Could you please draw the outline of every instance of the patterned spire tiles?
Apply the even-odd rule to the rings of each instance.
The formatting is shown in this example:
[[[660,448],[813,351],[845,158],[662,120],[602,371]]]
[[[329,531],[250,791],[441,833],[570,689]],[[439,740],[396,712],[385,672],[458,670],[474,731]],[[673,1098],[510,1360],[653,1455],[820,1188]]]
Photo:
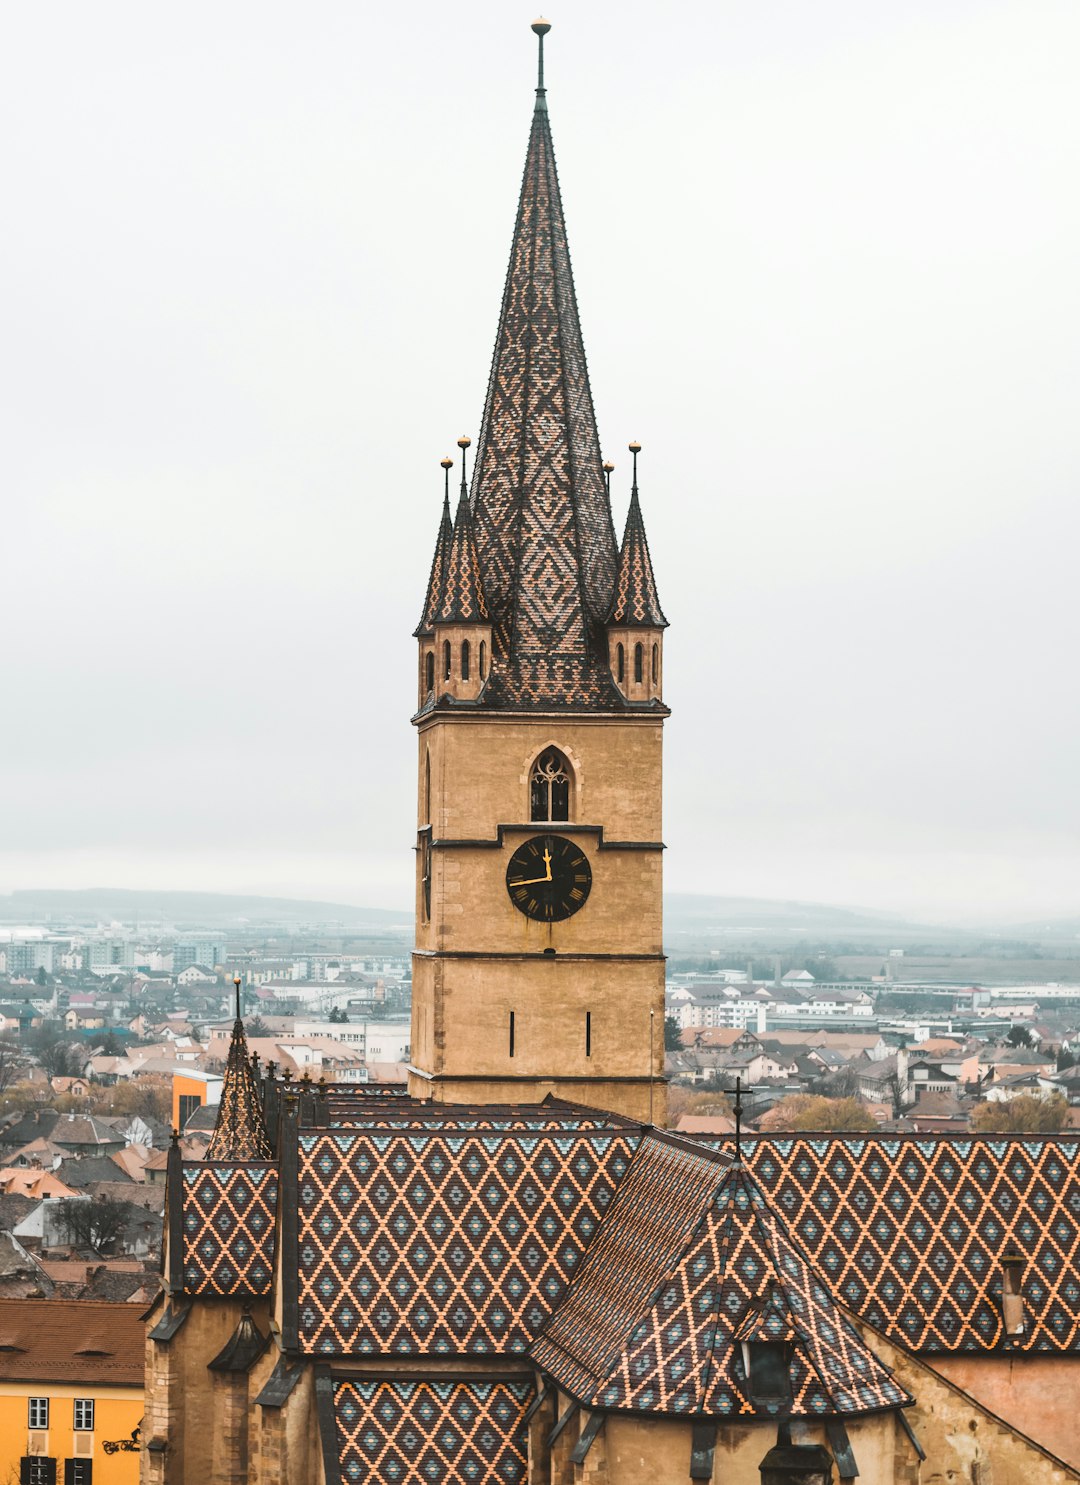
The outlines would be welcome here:
[[[559,1298],[629,1165],[638,1136],[630,1130],[413,1131],[377,1128],[301,1134],[299,1181],[299,1342],[305,1352],[328,1355],[522,1353]]]
[[[741,1341],[790,1341],[791,1415],[849,1415],[904,1405],[910,1400],[837,1309],[830,1292],[783,1232],[783,1227],[745,1170],[713,1162],[710,1170],[683,1151],[646,1138],[566,1298],[530,1351],[534,1361],[582,1403],[604,1409],[741,1417],[773,1414],[776,1406],[755,1397],[745,1375]]]
[[[442,514],[437,536],[421,619],[414,633],[414,638],[430,633],[442,596],[447,563],[453,534],[448,493],[444,497]]]
[[[488,622],[488,612],[480,576],[467,491],[463,482],[446,561],[442,589],[434,614],[434,622]]]
[[[230,1161],[267,1159],[271,1154],[271,1147],[266,1128],[259,1088],[247,1052],[247,1046],[242,1020],[235,1020],[221,1091],[221,1096],[215,1129],[206,1152],[206,1159]]]
[[[614,595],[609,621],[613,624],[647,627],[667,627],[667,621],[660,606],[655,579],[639,502],[637,484],[633,487],[619,560]]]
[[[487,704],[513,706],[620,707],[621,699],[608,678],[600,625],[611,604],[617,553],[603,473],[547,111],[539,106],[534,114],[473,479],[472,504],[483,584],[495,627],[495,655]]]

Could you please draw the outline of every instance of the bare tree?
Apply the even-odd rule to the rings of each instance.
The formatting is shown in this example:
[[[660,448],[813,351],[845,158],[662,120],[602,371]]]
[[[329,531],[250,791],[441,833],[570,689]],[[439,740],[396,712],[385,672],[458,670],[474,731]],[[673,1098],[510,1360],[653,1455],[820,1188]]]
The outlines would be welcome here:
[[[131,1204],[108,1196],[98,1196],[91,1199],[67,1199],[58,1203],[59,1217],[72,1245],[90,1248],[98,1253],[121,1237],[128,1227],[132,1212]]]
[[[71,1043],[65,1036],[61,1025],[56,1022],[47,1022],[31,1034],[27,1044],[40,1065],[49,1077],[69,1077],[78,1075],[82,1072],[83,1049]]]
[[[18,1044],[9,1039],[0,1039],[0,1096],[4,1095],[10,1086],[20,1080],[22,1060]]]

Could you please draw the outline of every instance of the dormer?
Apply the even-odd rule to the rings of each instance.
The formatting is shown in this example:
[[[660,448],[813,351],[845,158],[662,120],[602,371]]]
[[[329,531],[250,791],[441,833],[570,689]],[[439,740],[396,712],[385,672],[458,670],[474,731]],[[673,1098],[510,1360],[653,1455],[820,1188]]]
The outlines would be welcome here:
[[[613,600],[607,623],[609,662],[613,679],[624,696],[631,702],[662,700],[663,684],[663,630],[669,626],[660,606],[640,505],[637,478],[637,457],[641,445],[635,442],[628,445],[633,458],[632,492],[618,564]],[[612,466],[604,465],[609,477]]]

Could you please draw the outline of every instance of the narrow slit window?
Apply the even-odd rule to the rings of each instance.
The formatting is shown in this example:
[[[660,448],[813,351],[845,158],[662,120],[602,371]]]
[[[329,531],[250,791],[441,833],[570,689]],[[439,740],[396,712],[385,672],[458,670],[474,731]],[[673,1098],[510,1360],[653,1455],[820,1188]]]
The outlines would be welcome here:
[[[643,647],[641,643],[636,643],[634,650],[634,681],[640,684],[643,680]]]
[[[585,1019],[585,1054],[587,1058],[591,1057],[592,1045],[592,1033],[591,1012],[587,1011]]]
[[[461,647],[461,677],[464,682],[470,679],[470,645],[468,640],[463,640]]]
[[[451,676],[451,643],[447,640],[443,645],[444,679],[449,680]]]
[[[532,821],[568,821],[570,817],[570,801],[571,773],[569,764],[563,755],[555,748],[548,748],[540,755],[533,768],[530,784],[530,817]]]
[[[487,647],[485,641],[481,641],[479,647],[479,679],[483,682],[486,678],[487,668]]]
[[[616,676],[617,680],[620,684],[624,681],[625,673],[625,652],[623,644],[619,643],[616,649]]]
[[[430,692],[434,689],[435,669],[435,657],[433,651],[428,651],[426,658],[426,691]]]
[[[515,1055],[515,1036],[516,1032],[515,1021],[515,1013],[512,1009],[509,1013],[509,1055],[512,1059]]]
[[[652,647],[652,682],[654,686],[658,685],[659,661],[659,649],[658,644],[654,643]]]
[[[430,750],[425,750],[424,815],[422,823],[430,824],[431,820],[431,769]]]

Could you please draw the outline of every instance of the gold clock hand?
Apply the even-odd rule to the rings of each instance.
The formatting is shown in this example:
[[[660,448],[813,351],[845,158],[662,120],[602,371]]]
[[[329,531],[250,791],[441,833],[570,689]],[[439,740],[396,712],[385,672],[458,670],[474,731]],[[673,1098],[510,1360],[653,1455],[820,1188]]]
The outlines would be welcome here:
[[[551,880],[550,871],[548,875],[532,879],[526,879],[510,881],[509,885],[514,887],[518,886],[545,883]]]

